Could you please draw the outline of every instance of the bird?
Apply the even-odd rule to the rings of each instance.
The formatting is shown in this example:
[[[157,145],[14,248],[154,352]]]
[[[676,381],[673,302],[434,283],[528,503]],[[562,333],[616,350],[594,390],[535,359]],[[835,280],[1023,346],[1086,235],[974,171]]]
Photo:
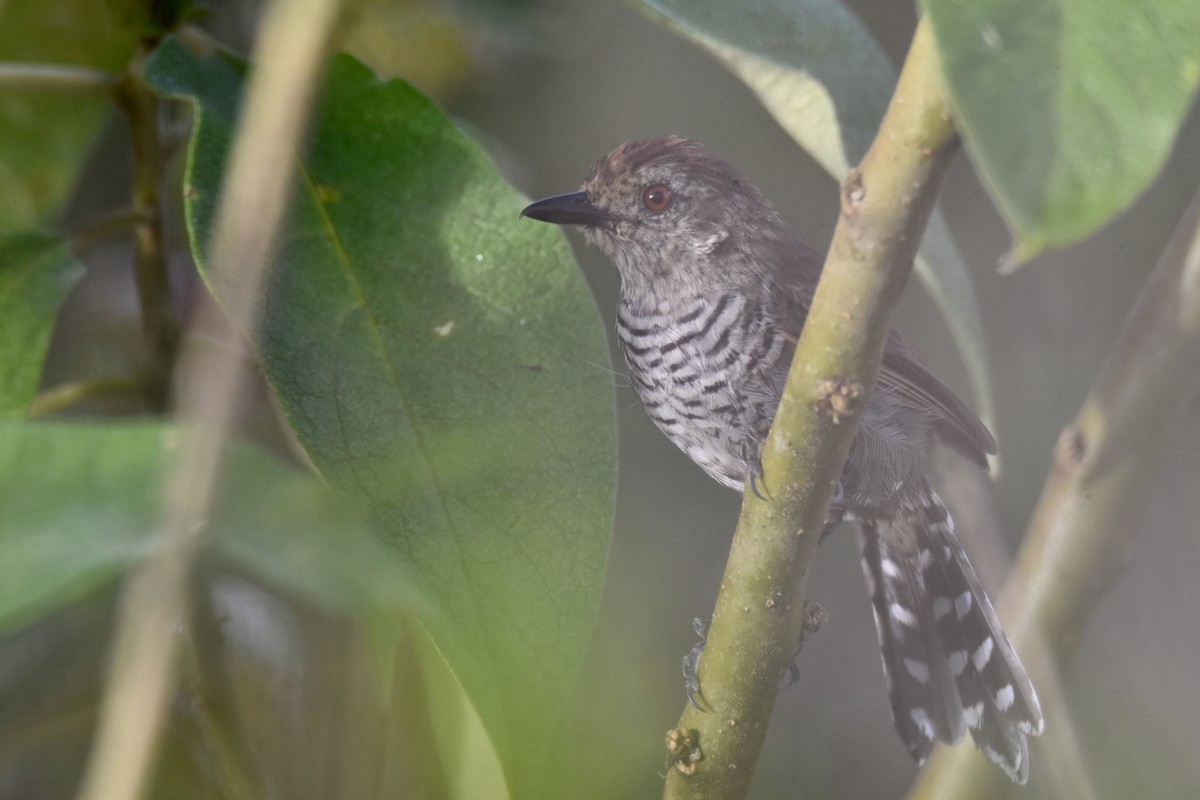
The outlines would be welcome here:
[[[581,229],[584,240],[611,259],[621,277],[615,328],[631,384],[656,426],[714,480],[738,491],[757,490],[761,454],[824,261],[779,215],[769,200],[734,166],[691,139],[659,136],[624,143],[596,161],[580,190],[541,199],[525,207],[520,216]],[[826,524],[826,533],[842,518],[858,523],[862,565],[871,601],[895,728],[914,760],[923,764],[937,740],[955,744],[968,730],[978,748],[1016,783],[1025,783],[1029,773],[1028,737],[1042,734],[1044,723],[1037,694],[954,532],[953,519],[930,483],[930,461],[935,444],[945,444],[984,469],[997,444],[989,430],[956,394],[928,370],[899,331],[889,330],[877,383],[861,417]]]

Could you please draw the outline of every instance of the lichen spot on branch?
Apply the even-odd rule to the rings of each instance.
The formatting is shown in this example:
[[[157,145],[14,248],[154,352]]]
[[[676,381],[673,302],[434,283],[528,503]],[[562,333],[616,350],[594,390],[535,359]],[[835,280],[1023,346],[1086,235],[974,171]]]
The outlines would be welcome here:
[[[693,729],[674,728],[667,732],[666,740],[668,769],[673,766],[683,775],[690,776],[695,773],[697,763],[703,759],[703,754],[699,745],[699,734],[697,730]]]
[[[836,424],[840,424],[842,418],[852,416],[860,413],[866,400],[863,384],[859,382],[838,378],[823,381],[819,384],[815,404],[818,410],[831,417]]]
[[[1086,455],[1087,447],[1085,436],[1083,431],[1076,422],[1067,427],[1061,432],[1055,448],[1055,460],[1058,467],[1069,475],[1080,468]]]
[[[866,189],[861,171],[854,169],[847,176],[841,184],[841,213],[848,217],[853,215],[866,197]]]

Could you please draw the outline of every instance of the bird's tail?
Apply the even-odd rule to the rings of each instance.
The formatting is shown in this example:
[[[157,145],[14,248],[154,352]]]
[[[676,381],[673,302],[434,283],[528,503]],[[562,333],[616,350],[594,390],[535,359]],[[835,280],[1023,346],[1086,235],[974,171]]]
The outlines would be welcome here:
[[[954,534],[952,518],[936,494],[926,486],[919,509],[908,508],[891,519],[860,519],[863,537],[863,569],[869,587],[895,725],[912,756],[922,764],[937,740],[954,743],[969,729],[977,747],[1016,783],[1026,783],[1029,768],[1026,735],[1041,735],[1044,720],[1033,685],[1001,627],[990,602]]]

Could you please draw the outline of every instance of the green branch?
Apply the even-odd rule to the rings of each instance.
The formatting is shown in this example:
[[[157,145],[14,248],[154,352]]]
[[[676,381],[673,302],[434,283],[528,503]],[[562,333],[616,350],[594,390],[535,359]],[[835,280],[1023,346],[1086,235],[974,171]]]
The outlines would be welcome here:
[[[49,64],[8,62],[0,64],[0,89],[10,90],[54,91],[84,93],[110,92],[118,85],[118,76],[101,70],[83,67]]]
[[[892,308],[904,284],[935,200],[938,184],[958,144],[926,21],[918,26],[894,96],[872,146],[860,166],[842,183],[841,212],[824,270],[762,458],[766,500],[746,492],[699,674],[708,713],[688,706],[670,740],[672,768],[666,783],[664,798],[746,797],[781,679],[794,656],[805,620],[804,599],[805,581],[835,485],[848,454],[860,414],[870,396],[882,355]]]
[[[164,178],[165,164],[163,147],[159,134],[159,99],[142,80],[141,72],[148,50],[143,46],[130,62],[115,90],[114,97],[128,120],[133,154],[132,163],[133,194],[131,206],[135,251],[135,276],[141,313],[142,330],[148,348],[144,376],[145,393],[150,407],[161,411],[166,409],[172,371],[179,342],[180,330],[172,307],[168,277],[168,267],[159,193]]]
[[[127,233],[140,223],[149,221],[153,218],[140,209],[136,209],[131,206],[110,211],[67,232],[76,251],[85,251],[108,237]]]
[[[57,385],[41,392],[33,399],[28,412],[29,418],[33,419],[45,417],[68,411],[84,402],[104,398],[119,398],[136,394],[138,388],[130,380],[122,378],[99,378],[89,380],[73,381]]]
[[[1034,654],[1033,667],[1043,694],[1048,694],[1046,735],[1040,748],[1073,748],[1071,742],[1059,742],[1071,724],[1053,691],[1058,669],[1069,660],[1082,627],[1100,594],[1111,584],[1128,542],[1139,535],[1138,517],[1177,422],[1200,392],[1200,195],[1196,195],[1135,304],[1107,362],[1074,422],[1060,434],[1053,464],[1000,607],[1001,615],[1013,622],[1007,627],[1019,652]],[[1003,785],[984,761],[965,748],[937,752],[909,800],[1001,796]],[[1057,797],[1079,796],[1069,784],[1052,793]],[[1042,758],[1048,770],[1058,769],[1054,759]]]
[[[170,377],[179,343],[179,327],[172,308],[168,280],[168,269],[159,196],[165,170],[163,147],[159,135],[159,100],[141,79],[141,67],[151,45],[143,44],[120,75],[84,67],[30,63],[0,63],[0,89],[73,92],[101,92],[111,95],[124,114],[129,124],[132,152],[133,189],[130,215],[118,221],[128,223],[133,232],[135,247],[135,274],[147,355],[143,379],[145,395],[150,407],[161,411],[166,408]]]
[[[203,541],[227,440],[246,381],[244,362],[238,355],[207,359],[191,351],[181,361],[180,417],[186,422],[175,451],[177,456],[163,483],[164,517],[153,554],[130,573],[123,584],[99,722],[79,793],[81,800],[135,800],[145,794],[168,702],[175,685],[181,638],[175,627],[188,616],[188,583],[193,561]],[[211,302],[200,304],[198,328],[220,330],[234,352],[244,344],[241,332],[254,327],[272,256],[272,250],[295,178],[294,153],[300,149],[319,76],[321,57],[336,15],[339,0],[275,0],[266,7],[255,48],[257,67],[249,82],[214,233],[212,269],[220,279],[233,281],[242,294],[223,313]]]

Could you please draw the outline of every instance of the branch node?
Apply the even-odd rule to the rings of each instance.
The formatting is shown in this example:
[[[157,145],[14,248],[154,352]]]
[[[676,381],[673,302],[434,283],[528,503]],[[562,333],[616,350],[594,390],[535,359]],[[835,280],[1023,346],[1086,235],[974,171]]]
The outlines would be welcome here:
[[[815,403],[818,410],[838,421],[847,416],[851,416],[860,412],[865,396],[864,386],[859,382],[838,378],[823,381],[819,384]]]
[[[856,168],[849,173],[843,182],[841,189],[841,213],[846,216],[853,216],[866,197],[866,190],[861,171]]]
[[[694,729],[675,728],[668,731],[666,737],[667,758],[666,762],[668,768],[674,767],[681,775],[692,776],[696,770],[696,764],[703,759],[703,753],[699,745],[699,732]]]
[[[820,629],[829,619],[829,614],[818,601],[812,601],[806,600],[804,603],[804,610],[803,633],[805,636],[817,633]]]
[[[1063,429],[1055,446],[1055,461],[1058,467],[1065,472],[1072,473],[1080,468],[1086,455],[1087,449],[1086,437],[1076,422]]]

